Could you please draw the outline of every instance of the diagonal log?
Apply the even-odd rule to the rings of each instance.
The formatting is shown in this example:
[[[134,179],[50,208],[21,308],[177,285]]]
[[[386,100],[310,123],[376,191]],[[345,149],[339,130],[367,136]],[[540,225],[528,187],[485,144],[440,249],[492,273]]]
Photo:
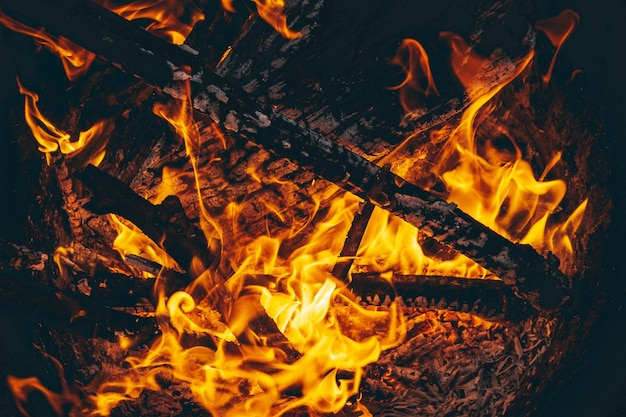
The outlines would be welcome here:
[[[63,36],[100,56],[125,71],[136,75],[166,92],[176,95],[178,90],[172,83],[172,70],[176,79],[190,79],[195,93],[194,107],[231,131],[234,137],[259,144],[279,156],[285,157],[354,194],[372,202],[420,229],[424,233],[464,254],[502,279],[516,294],[542,309],[554,309],[569,298],[570,279],[558,269],[559,259],[550,253],[545,259],[530,246],[513,243],[477,221],[453,204],[393,174],[386,175],[381,185],[382,192],[375,201],[368,198],[368,192],[377,182],[381,168],[371,162],[266,106],[236,85],[201,65],[194,54],[156,38],[107,10],[85,0],[3,0],[3,10],[10,16],[32,26],[41,27],[52,34]]]
[[[511,290],[502,281],[496,280],[460,278],[445,276],[434,276],[394,275],[392,284],[381,278],[379,273],[358,273],[352,275],[351,289],[355,295],[365,299],[369,298],[382,300],[386,297],[394,298],[401,297],[405,305],[421,308],[432,308],[471,313],[493,322],[518,322],[536,313],[530,304],[519,298],[515,297]]]

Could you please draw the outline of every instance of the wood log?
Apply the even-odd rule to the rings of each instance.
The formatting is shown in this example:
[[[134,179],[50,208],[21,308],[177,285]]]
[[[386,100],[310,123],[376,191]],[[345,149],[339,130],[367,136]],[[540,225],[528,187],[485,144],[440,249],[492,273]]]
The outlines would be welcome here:
[[[86,337],[98,337],[116,341],[120,334],[126,334],[141,340],[146,341],[154,336],[158,330],[155,318],[145,317],[140,317],[120,311],[96,305],[87,298],[58,291],[34,282],[25,274],[5,269],[0,271],[0,308],[5,315],[12,315],[33,323],[41,323],[55,329],[66,331]]]
[[[404,304],[408,306],[465,312],[471,313],[493,322],[518,322],[536,313],[530,304],[516,297],[503,281],[483,279],[458,278],[446,276],[428,276],[394,275],[391,284],[376,273],[357,273],[352,275],[352,280],[350,288],[353,293],[361,298],[376,303],[384,303],[385,297],[392,300],[396,297],[401,297]]]
[[[220,123],[236,137],[259,144],[334,183],[362,198],[368,199],[368,192],[376,182],[381,169],[366,159],[329,140],[262,104],[239,87],[209,70],[200,66],[193,54],[162,41],[134,27],[118,16],[95,5],[75,0],[69,2],[30,0],[24,1],[10,0],[5,2],[5,11],[15,18],[40,25],[54,34],[63,36],[107,59],[126,71],[134,74],[174,95],[178,95],[178,89],[170,83],[173,70],[175,79],[192,79],[195,92],[194,108]],[[382,198],[372,202],[398,216],[439,241],[464,254],[501,278],[519,295],[540,309],[554,309],[568,299],[570,280],[558,269],[559,259],[550,253],[545,259],[530,246],[513,243],[478,222],[451,203],[392,174],[384,181]],[[189,72],[181,71],[182,67],[191,68]]]

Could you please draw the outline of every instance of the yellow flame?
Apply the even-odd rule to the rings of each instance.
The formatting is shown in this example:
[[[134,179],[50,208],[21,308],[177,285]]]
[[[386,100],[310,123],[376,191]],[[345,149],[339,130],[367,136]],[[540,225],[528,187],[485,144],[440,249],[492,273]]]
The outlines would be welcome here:
[[[105,148],[112,130],[112,125],[109,120],[101,120],[86,131],[80,132],[78,140],[72,142],[69,134],[59,129],[43,116],[37,106],[39,96],[23,87],[18,78],[17,81],[19,90],[25,99],[24,110],[26,122],[39,145],[39,150],[45,154],[49,165],[51,161],[51,154],[58,151],[70,158],[85,154],[85,165],[90,163],[96,166],[100,164],[106,153]]]
[[[172,269],[181,270],[177,264],[163,249],[144,234],[130,222],[128,226],[121,221],[116,215],[110,214],[109,216],[112,227],[116,230],[118,234],[113,243],[113,248],[119,252],[124,260],[127,255],[131,254],[139,256],[157,263],[167,268]]]
[[[154,21],[146,27],[146,30],[169,41],[174,44],[180,45],[183,44],[197,23],[205,19],[205,17],[200,8],[195,4],[193,0],[139,0],[126,4],[119,5],[109,0],[94,0],[99,4],[124,18],[128,20],[145,19]]]
[[[95,58],[94,54],[77,45],[63,37],[55,37],[46,33],[42,30],[34,29],[15,20],[5,14],[0,9],[0,23],[10,29],[16,32],[33,37],[36,43],[48,49],[60,57],[66,75],[70,81],[74,81],[87,72],[91,64]]]

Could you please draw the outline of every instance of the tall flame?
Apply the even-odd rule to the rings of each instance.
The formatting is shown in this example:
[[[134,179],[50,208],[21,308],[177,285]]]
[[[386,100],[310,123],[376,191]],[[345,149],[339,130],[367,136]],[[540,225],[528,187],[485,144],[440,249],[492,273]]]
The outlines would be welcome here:
[[[391,88],[400,92],[400,101],[404,109],[407,113],[415,109],[413,94],[418,93],[426,97],[433,95],[439,95],[431,72],[428,55],[422,45],[414,39],[404,39],[401,43],[394,57],[389,63],[400,66],[405,74],[405,79],[399,84]]]
[[[180,45],[183,44],[196,24],[200,21],[206,19],[201,9],[195,4],[193,0],[139,0],[126,4],[116,4],[111,0],[94,0],[95,2],[128,20],[146,19],[154,21],[146,27],[146,30],[169,41],[174,44]]]
[[[7,15],[0,9],[0,23],[10,29],[16,32],[33,37],[36,43],[48,49],[60,57],[66,75],[70,81],[74,81],[87,72],[91,64],[95,58],[94,54],[77,45],[63,37],[57,37],[47,34],[42,30],[34,29],[15,20]]]
[[[70,158],[85,155],[85,165],[90,163],[96,166],[100,164],[106,153],[105,149],[112,129],[112,125],[109,120],[101,120],[85,131],[80,132],[77,141],[71,141],[71,135],[59,129],[42,115],[37,105],[39,98],[37,94],[26,89],[17,78],[19,92],[25,96],[25,119],[39,145],[39,150],[45,154],[49,165],[51,161],[51,154],[58,151]]]

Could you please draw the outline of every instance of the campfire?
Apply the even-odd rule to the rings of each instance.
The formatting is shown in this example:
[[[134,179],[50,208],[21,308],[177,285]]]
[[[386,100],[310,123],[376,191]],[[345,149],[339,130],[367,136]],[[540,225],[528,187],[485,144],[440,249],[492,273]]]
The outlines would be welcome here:
[[[541,397],[555,388],[550,383],[572,361],[597,317],[580,303],[598,269],[596,236],[606,236],[611,208],[599,118],[581,95],[586,73],[560,60],[562,50],[585,18],[569,8],[544,16],[514,1],[490,1],[465,11],[441,6],[396,5],[382,11],[375,2],[366,2],[358,12],[350,2],[262,1],[3,0],[0,6],[0,54],[7,57],[7,152],[6,163],[16,167],[17,195],[26,211],[12,213],[0,238],[0,298],[17,336],[5,349],[18,359],[4,367],[8,405],[24,416],[235,416],[328,415],[363,416],[526,415],[535,411]]]

